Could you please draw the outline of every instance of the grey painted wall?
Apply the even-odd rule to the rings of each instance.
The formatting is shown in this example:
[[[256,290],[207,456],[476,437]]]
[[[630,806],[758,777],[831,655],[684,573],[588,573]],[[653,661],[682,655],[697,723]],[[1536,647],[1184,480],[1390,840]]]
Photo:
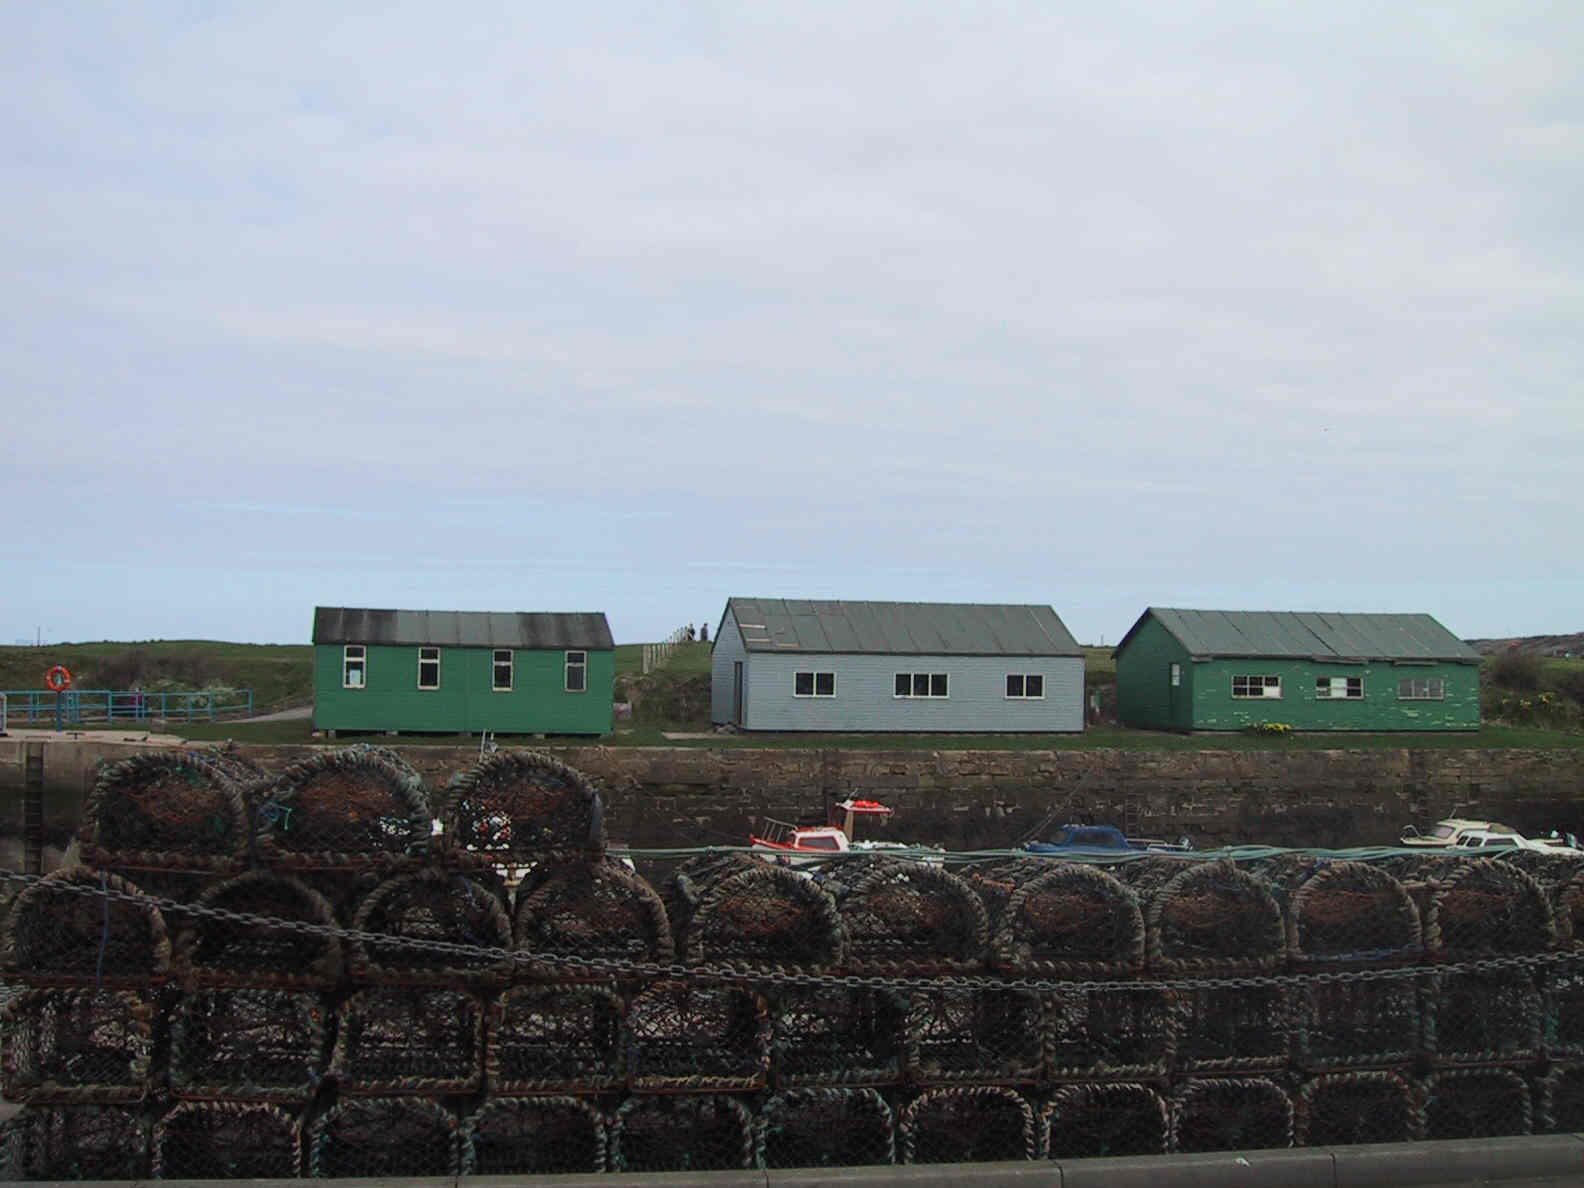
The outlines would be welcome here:
[[[744,672],[752,672],[753,697],[745,697],[744,728],[756,730],[843,731],[971,731],[1080,732],[1083,728],[1084,669],[1082,657],[1017,657],[784,654],[755,652],[748,654]],[[901,672],[949,673],[948,698],[901,698],[894,696],[894,675]],[[800,671],[835,672],[834,697],[794,697],[794,674]],[[1039,673],[1046,679],[1044,699],[1010,699],[1005,696],[1005,677],[1010,673]],[[730,715],[730,666],[727,662],[724,710]]]
[[[717,724],[731,722],[734,661],[747,659],[740,631],[733,616],[727,613],[722,619],[712,651],[711,674],[711,721]],[[744,704],[746,713],[749,664],[744,664]]]

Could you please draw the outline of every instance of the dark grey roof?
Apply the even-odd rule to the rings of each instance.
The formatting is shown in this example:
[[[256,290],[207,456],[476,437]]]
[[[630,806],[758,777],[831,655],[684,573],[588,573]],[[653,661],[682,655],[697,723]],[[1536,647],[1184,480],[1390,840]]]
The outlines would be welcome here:
[[[1428,614],[1390,614],[1323,612],[1216,611],[1149,607],[1116,647],[1119,654],[1145,619],[1153,616],[1194,658],[1231,657],[1286,657],[1322,660],[1398,660],[1479,663],[1479,655]]]
[[[725,613],[734,617],[748,651],[781,652],[940,655],[1079,656],[1083,652],[1050,606],[765,599],[736,597],[728,600]]]
[[[615,646],[604,613],[552,613],[432,611],[315,607],[312,643],[357,643],[371,645],[425,645],[490,648],[607,650]]]

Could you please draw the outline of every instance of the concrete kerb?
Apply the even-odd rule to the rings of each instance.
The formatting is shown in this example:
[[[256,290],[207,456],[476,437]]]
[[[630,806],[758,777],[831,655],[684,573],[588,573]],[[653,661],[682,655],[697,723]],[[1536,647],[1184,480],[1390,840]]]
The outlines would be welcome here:
[[[1336,1159],[1336,1188],[1388,1188],[1392,1186],[1438,1185],[1462,1183],[1492,1183],[1560,1177],[1584,1180],[1584,1136],[1573,1134],[1452,1140],[1407,1144],[1340,1146],[1331,1149]]]
[[[1221,1185],[1296,1188],[1362,1188],[1584,1182],[1584,1134],[1556,1135],[1196,1154],[979,1164],[880,1165],[859,1167],[656,1173],[631,1176],[603,1173],[538,1176],[382,1177],[317,1181],[327,1188],[512,1188],[535,1184],[553,1188],[612,1188],[625,1180],[663,1188],[862,1188],[896,1184],[911,1188],[944,1188],[970,1182],[977,1188],[1102,1188],[1217,1188]],[[288,1188],[301,1180],[230,1181],[239,1188]],[[117,1181],[112,1188],[154,1188],[155,1181]],[[159,1188],[177,1188],[206,1181],[158,1181]],[[77,1188],[94,1188],[77,1181]]]
[[[1235,1152],[1223,1152],[1159,1156],[1141,1156],[1059,1161],[1062,1188],[1235,1188],[1240,1185],[1258,1188],[1279,1184],[1284,1188],[1334,1188],[1335,1167],[1331,1152],[1325,1148],[1298,1148]]]

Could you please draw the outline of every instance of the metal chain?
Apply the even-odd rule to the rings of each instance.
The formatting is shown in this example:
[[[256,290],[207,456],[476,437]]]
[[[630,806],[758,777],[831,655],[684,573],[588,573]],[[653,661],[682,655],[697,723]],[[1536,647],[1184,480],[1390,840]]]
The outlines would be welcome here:
[[[1427,965],[1305,973],[1183,978],[1090,980],[962,975],[860,975],[708,964],[690,965],[564,954],[522,953],[484,946],[401,936],[278,918],[114,889],[95,883],[76,883],[0,868],[0,880],[34,887],[50,881],[50,890],[96,897],[143,907],[154,906],[167,915],[208,919],[235,926],[407,950],[485,962],[498,966],[507,963],[540,981],[537,971],[549,965],[573,972],[615,978],[761,984],[807,988],[819,988],[1055,992],[1236,989],[1322,985],[1421,978],[1427,974],[1499,973],[1515,969],[1584,967],[1584,952],[1533,953]]]

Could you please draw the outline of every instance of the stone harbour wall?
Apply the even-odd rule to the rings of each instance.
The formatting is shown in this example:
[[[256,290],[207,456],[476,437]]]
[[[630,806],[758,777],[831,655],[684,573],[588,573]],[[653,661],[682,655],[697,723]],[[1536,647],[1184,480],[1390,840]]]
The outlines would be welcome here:
[[[870,835],[968,849],[1005,847],[1045,820],[1127,824],[1136,835],[1190,838],[1199,847],[1243,843],[1333,847],[1394,843],[1403,827],[1458,812],[1502,820],[1525,832],[1566,829],[1584,836],[1584,752],[1500,750],[1163,751],[1147,750],[994,751],[828,750],[781,748],[612,748],[596,746],[545,746],[546,750],[594,777],[604,788],[608,834],[638,847],[742,843],[751,824],[764,815],[786,820],[824,817],[826,801],[853,795],[879,800],[897,810],[889,826]],[[477,760],[477,751],[464,748],[400,747],[434,788]],[[242,748],[268,767],[290,762],[289,748]]]
[[[794,820],[823,817],[827,801],[850,795],[880,800],[897,810],[890,824],[869,836],[939,844],[956,849],[998,848],[1015,842],[1045,820],[1123,824],[1137,835],[1190,839],[1200,847],[1239,843],[1332,847],[1393,843],[1403,826],[1457,813],[1504,821],[1528,833],[1562,828],[1584,836],[1584,751],[1546,750],[1394,749],[1258,751],[1182,750],[943,751],[782,748],[625,748],[547,745],[542,748],[590,774],[604,789],[608,835],[638,847],[741,843],[760,816]],[[107,743],[54,742],[47,748],[46,821],[56,833],[73,828],[99,759],[112,760],[136,750]],[[422,773],[433,792],[478,760],[476,747],[395,746]],[[0,752],[0,790],[6,794],[3,833],[21,828],[21,757]],[[308,746],[243,746],[240,752],[273,771],[312,752]]]

